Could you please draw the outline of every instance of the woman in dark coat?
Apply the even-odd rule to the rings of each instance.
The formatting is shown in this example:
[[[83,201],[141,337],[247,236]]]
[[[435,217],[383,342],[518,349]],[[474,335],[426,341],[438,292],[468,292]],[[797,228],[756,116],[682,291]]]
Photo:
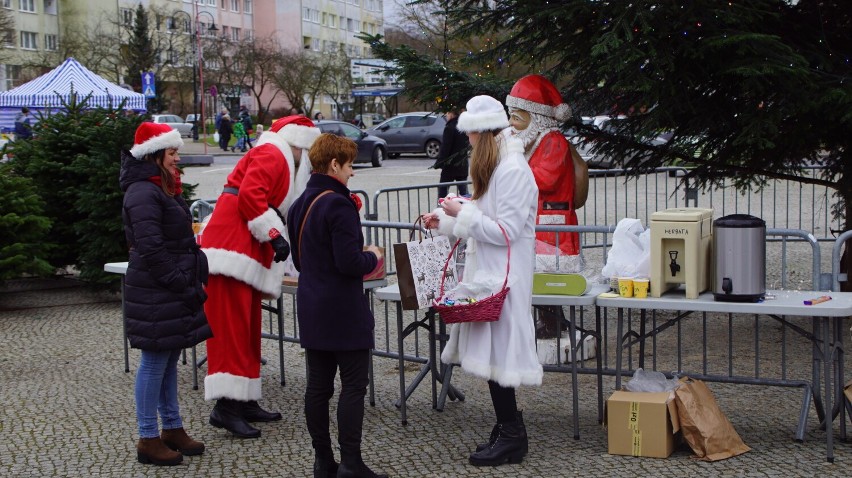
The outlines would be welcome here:
[[[126,329],[131,346],[141,349],[141,359],[136,378],[135,393],[137,416],[140,438],[137,444],[138,462],[159,465],[175,465],[180,463],[184,455],[198,455],[204,451],[204,444],[190,438],[183,428],[177,396],[177,362],[182,349],[193,346],[213,336],[202,307],[207,295],[202,287],[207,279],[207,259],[195,242],[189,209],[181,194],[178,148],[183,144],[180,134],[166,125],[145,122],[137,128],[133,149],[121,153],[120,187],[124,192],[122,215],[126,237],[130,251],[124,291]],[[158,410],[162,424],[162,435],[158,426]]]
[[[220,120],[220,124],[218,128],[219,138],[219,144],[220,148],[224,151],[228,151],[228,147],[233,131],[233,125],[230,117],[228,114],[224,114]]]
[[[300,271],[297,298],[301,345],[305,349],[308,372],[305,400],[305,412],[307,425],[315,452],[314,477],[336,476],[341,477],[378,477],[362,462],[361,441],[370,352],[374,345],[374,319],[363,291],[362,277],[375,269],[383,253],[373,245],[364,249],[364,240],[357,206],[347,186],[349,178],[354,176],[352,164],[357,154],[357,146],[352,140],[330,134],[321,134],[309,151],[312,173],[304,193],[295,201],[289,211],[287,225],[292,244],[292,255],[295,267]],[[338,368],[342,385],[337,408],[338,432],[341,458],[339,466],[334,459],[329,431],[329,402],[334,392],[334,381]]]

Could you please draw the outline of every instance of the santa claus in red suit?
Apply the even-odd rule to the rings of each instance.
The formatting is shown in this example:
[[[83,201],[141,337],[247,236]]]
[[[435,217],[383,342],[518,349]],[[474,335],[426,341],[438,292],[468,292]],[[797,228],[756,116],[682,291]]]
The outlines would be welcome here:
[[[286,230],[278,208],[286,208],[304,187],[311,166],[306,151],[321,133],[309,118],[298,116],[289,116],[276,121],[268,131],[262,134],[256,146],[240,159],[230,175],[202,235],[202,249],[207,256],[210,272],[205,309],[214,336],[207,341],[208,374],[205,380],[205,400],[218,400],[210,416],[210,424],[244,438],[260,437],[260,431],[248,423],[281,420],[280,413],[264,411],[257,402],[261,397],[261,300],[280,297],[285,258],[289,252],[289,246],[284,236]]]
[[[574,204],[575,172],[571,148],[559,126],[571,116],[570,107],[562,101],[562,96],[551,81],[540,75],[527,75],[516,82],[506,99],[509,110],[512,133],[523,141],[527,159],[539,189],[537,225],[578,225]],[[578,272],[582,269],[578,233],[536,232],[536,271],[563,272]],[[558,332],[557,321],[565,317],[560,308],[545,308],[540,310],[537,332],[539,338],[555,337]]]

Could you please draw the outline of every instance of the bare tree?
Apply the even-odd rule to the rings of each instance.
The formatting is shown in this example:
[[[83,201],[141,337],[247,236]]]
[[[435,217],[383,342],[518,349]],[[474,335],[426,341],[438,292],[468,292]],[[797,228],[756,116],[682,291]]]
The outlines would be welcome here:
[[[301,51],[285,51],[280,52],[280,61],[278,70],[273,79],[274,85],[285,97],[293,108],[305,109],[304,97],[309,96],[316,77],[316,66],[313,59]]]
[[[344,111],[343,103],[349,96],[352,89],[352,81],[350,59],[343,50],[332,52],[326,52],[320,55],[315,74],[317,79],[314,90],[310,97],[309,111],[313,109],[317,95],[327,96],[334,102],[337,111]]]

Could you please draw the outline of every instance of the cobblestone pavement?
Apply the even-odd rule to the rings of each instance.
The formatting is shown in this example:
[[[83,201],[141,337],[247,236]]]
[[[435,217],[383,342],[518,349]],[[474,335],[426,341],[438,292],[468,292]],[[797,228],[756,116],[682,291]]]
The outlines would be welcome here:
[[[203,390],[192,390],[192,365],[179,365],[181,407],[187,430],[207,445],[207,451],[200,457],[187,457],[181,466],[161,468],[138,464],[135,458],[136,431],[132,388],[139,353],[131,349],[131,373],[124,373],[120,298],[114,294],[92,292],[73,279],[13,281],[0,291],[0,476],[33,477],[161,477],[184,476],[225,477],[310,476],[312,453],[302,414],[302,396],[305,384],[304,358],[297,344],[285,343],[286,386],[280,386],[276,341],[264,340],[264,406],[284,412],[284,421],[260,425],[262,438],[243,441],[207,424],[211,404],[203,400]],[[425,381],[409,399],[408,425],[403,427],[394,404],[398,391],[396,359],[374,358],[376,407],[367,406],[363,448],[366,463],[397,477],[707,476],[849,476],[852,465],[852,445],[836,442],[834,464],[825,461],[825,437],[811,406],[805,442],[799,444],[792,439],[802,394],[799,389],[709,384],[722,408],[752,451],[714,464],[693,460],[689,450],[681,447],[668,460],[607,455],[606,431],[597,423],[594,375],[580,375],[580,440],[572,439],[570,374],[546,373],[542,387],[521,389],[519,396],[530,436],[530,452],[522,464],[482,469],[468,465],[466,458],[476,443],[486,440],[494,419],[486,384],[457,370],[452,382],[467,395],[465,402],[448,402],[443,413],[431,409],[431,389]],[[809,350],[804,348],[801,358],[791,355],[790,362],[809,368]],[[604,377],[604,397],[614,388],[613,377]],[[760,339],[771,342],[776,336],[766,333]]]

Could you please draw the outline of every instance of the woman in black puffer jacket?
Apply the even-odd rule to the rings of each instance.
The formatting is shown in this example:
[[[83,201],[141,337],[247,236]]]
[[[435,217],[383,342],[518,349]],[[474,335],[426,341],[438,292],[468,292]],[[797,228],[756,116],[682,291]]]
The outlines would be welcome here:
[[[139,462],[160,465],[175,465],[181,462],[183,455],[198,455],[204,451],[204,444],[190,438],[183,429],[177,397],[177,362],[181,351],[213,336],[202,307],[207,297],[203,287],[208,273],[206,257],[195,242],[189,209],[181,194],[178,149],[183,143],[179,133],[165,125],[145,122],[137,129],[133,149],[121,153],[120,187],[125,192],[122,213],[125,233],[130,251],[124,291],[126,329],[131,346],[142,350],[135,388],[136,407],[140,438],[136,448]],[[158,426],[158,409],[162,423],[162,436]]]

